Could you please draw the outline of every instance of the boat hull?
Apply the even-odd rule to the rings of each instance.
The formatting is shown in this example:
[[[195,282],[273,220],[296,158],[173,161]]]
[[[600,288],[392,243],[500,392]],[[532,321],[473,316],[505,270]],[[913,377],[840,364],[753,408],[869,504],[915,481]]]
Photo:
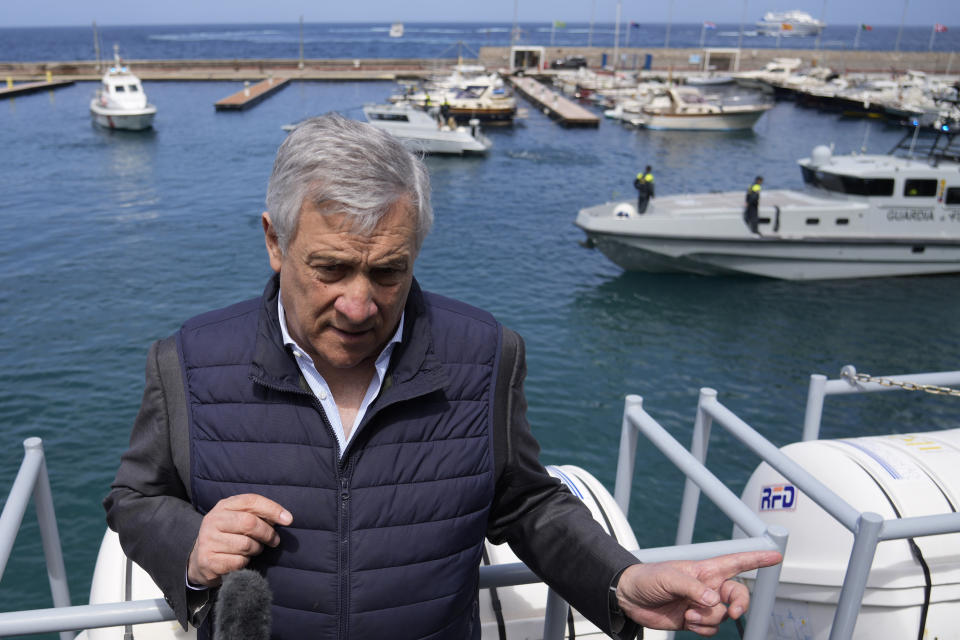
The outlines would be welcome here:
[[[829,219],[859,220],[871,214],[862,203],[818,199],[804,193],[782,190],[765,193],[764,200],[769,203],[760,207],[760,235],[753,235],[742,220],[743,194],[738,192],[655,198],[646,214],[637,216],[631,202],[609,203],[581,210],[575,223],[587,234],[588,243],[624,270],[657,273],[690,273],[704,275],[747,275],[790,280],[815,280],[960,273],[960,241],[939,236],[892,237],[879,234],[840,233],[827,237],[800,232],[799,225],[814,214],[825,222]]]
[[[155,107],[149,106],[145,109],[133,111],[124,111],[113,109],[103,109],[92,103],[90,110],[93,122],[102,127],[110,129],[133,130],[144,130],[152,127],[156,111]]]
[[[637,120],[638,124],[648,129],[661,130],[691,130],[724,131],[751,129],[767,109],[756,110],[730,113],[731,112],[712,114],[656,113],[645,112]]]
[[[414,137],[408,137],[395,131],[391,131],[407,148],[415,152],[420,152],[430,154],[459,155],[472,154],[486,154],[490,147],[473,140]]]
[[[881,244],[815,243],[749,240],[739,242],[693,241],[685,239],[653,237],[630,237],[601,234],[588,234],[593,245],[609,259],[625,270],[653,273],[689,273],[701,275],[746,275],[789,280],[820,280],[942,274],[960,272],[960,247],[928,247],[923,259],[912,257],[910,245]]]

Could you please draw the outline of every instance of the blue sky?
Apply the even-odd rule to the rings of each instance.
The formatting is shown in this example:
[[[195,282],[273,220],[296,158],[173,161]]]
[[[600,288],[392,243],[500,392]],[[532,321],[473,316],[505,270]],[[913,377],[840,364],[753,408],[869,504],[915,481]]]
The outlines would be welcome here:
[[[2,0],[0,26],[46,26],[100,24],[239,23],[252,22],[296,22],[302,14],[306,22],[419,22],[457,21],[512,23],[515,11],[520,22],[589,22],[592,14],[596,22],[614,22],[617,0],[585,0],[558,2],[554,0],[498,0],[478,3],[459,3],[448,0],[418,0],[412,3],[400,3],[395,0],[356,0],[352,2],[307,2],[303,0],[166,0],[162,2],[132,2],[128,0]],[[802,9],[833,24],[900,25],[931,25],[937,22],[960,29],[960,0],[621,0],[622,20],[657,23],[694,23],[705,21],[752,24],[766,11]]]

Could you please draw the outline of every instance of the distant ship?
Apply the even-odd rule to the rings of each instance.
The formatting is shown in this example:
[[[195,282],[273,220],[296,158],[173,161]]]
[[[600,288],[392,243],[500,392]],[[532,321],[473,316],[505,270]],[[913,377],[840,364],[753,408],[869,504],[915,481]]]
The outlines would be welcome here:
[[[391,25],[389,33],[390,37],[398,38],[403,36],[404,32],[404,26],[402,22],[396,22]]]
[[[758,32],[765,35],[802,36],[819,35],[826,25],[823,21],[813,18],[809,13],[797,10],[782,12],[767,12],[761,21],[756,23]]]

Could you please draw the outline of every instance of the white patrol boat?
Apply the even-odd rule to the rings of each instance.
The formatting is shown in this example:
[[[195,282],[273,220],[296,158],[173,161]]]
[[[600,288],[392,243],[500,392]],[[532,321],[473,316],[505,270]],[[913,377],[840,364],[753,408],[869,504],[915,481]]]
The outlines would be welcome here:
[[[575,223],[587,233],[587,246],[595,247],[626,271],[685,272],[708,275],[741,274],[798,280],[895,276],[960,272],[960,146],[951,132],[938,131],[931,137],[919,137],[917,131],[906,134],[888,155],[851,154],[835,156],[827,146],[816,146],[810,157],[799,160],[806,190],[765,190],[760,198],[758,234],[753,234],[743,220],[744,191],[677,195],[652,199],[646,213],[638,216],[633,201],[610,202],[580,210]]]
[[[94,123],[109,129],[142,130],[152,127],[157,108],[148,102],[140,80],[124,66],[119,56],[117,44],[114,48],[114,63],[105,73],[100,86],[90,104],[90,111]]]

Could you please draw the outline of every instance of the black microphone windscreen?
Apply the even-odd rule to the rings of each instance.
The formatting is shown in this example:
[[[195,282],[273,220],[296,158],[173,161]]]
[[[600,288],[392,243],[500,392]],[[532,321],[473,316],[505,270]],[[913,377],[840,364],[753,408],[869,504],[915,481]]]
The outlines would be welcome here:
[[[266,579],[259,573],[250,569],[242,569],[228,574],[223,578],[214,610],[213,640],[269,640],[271,625],[271,608],[272,596]]]

